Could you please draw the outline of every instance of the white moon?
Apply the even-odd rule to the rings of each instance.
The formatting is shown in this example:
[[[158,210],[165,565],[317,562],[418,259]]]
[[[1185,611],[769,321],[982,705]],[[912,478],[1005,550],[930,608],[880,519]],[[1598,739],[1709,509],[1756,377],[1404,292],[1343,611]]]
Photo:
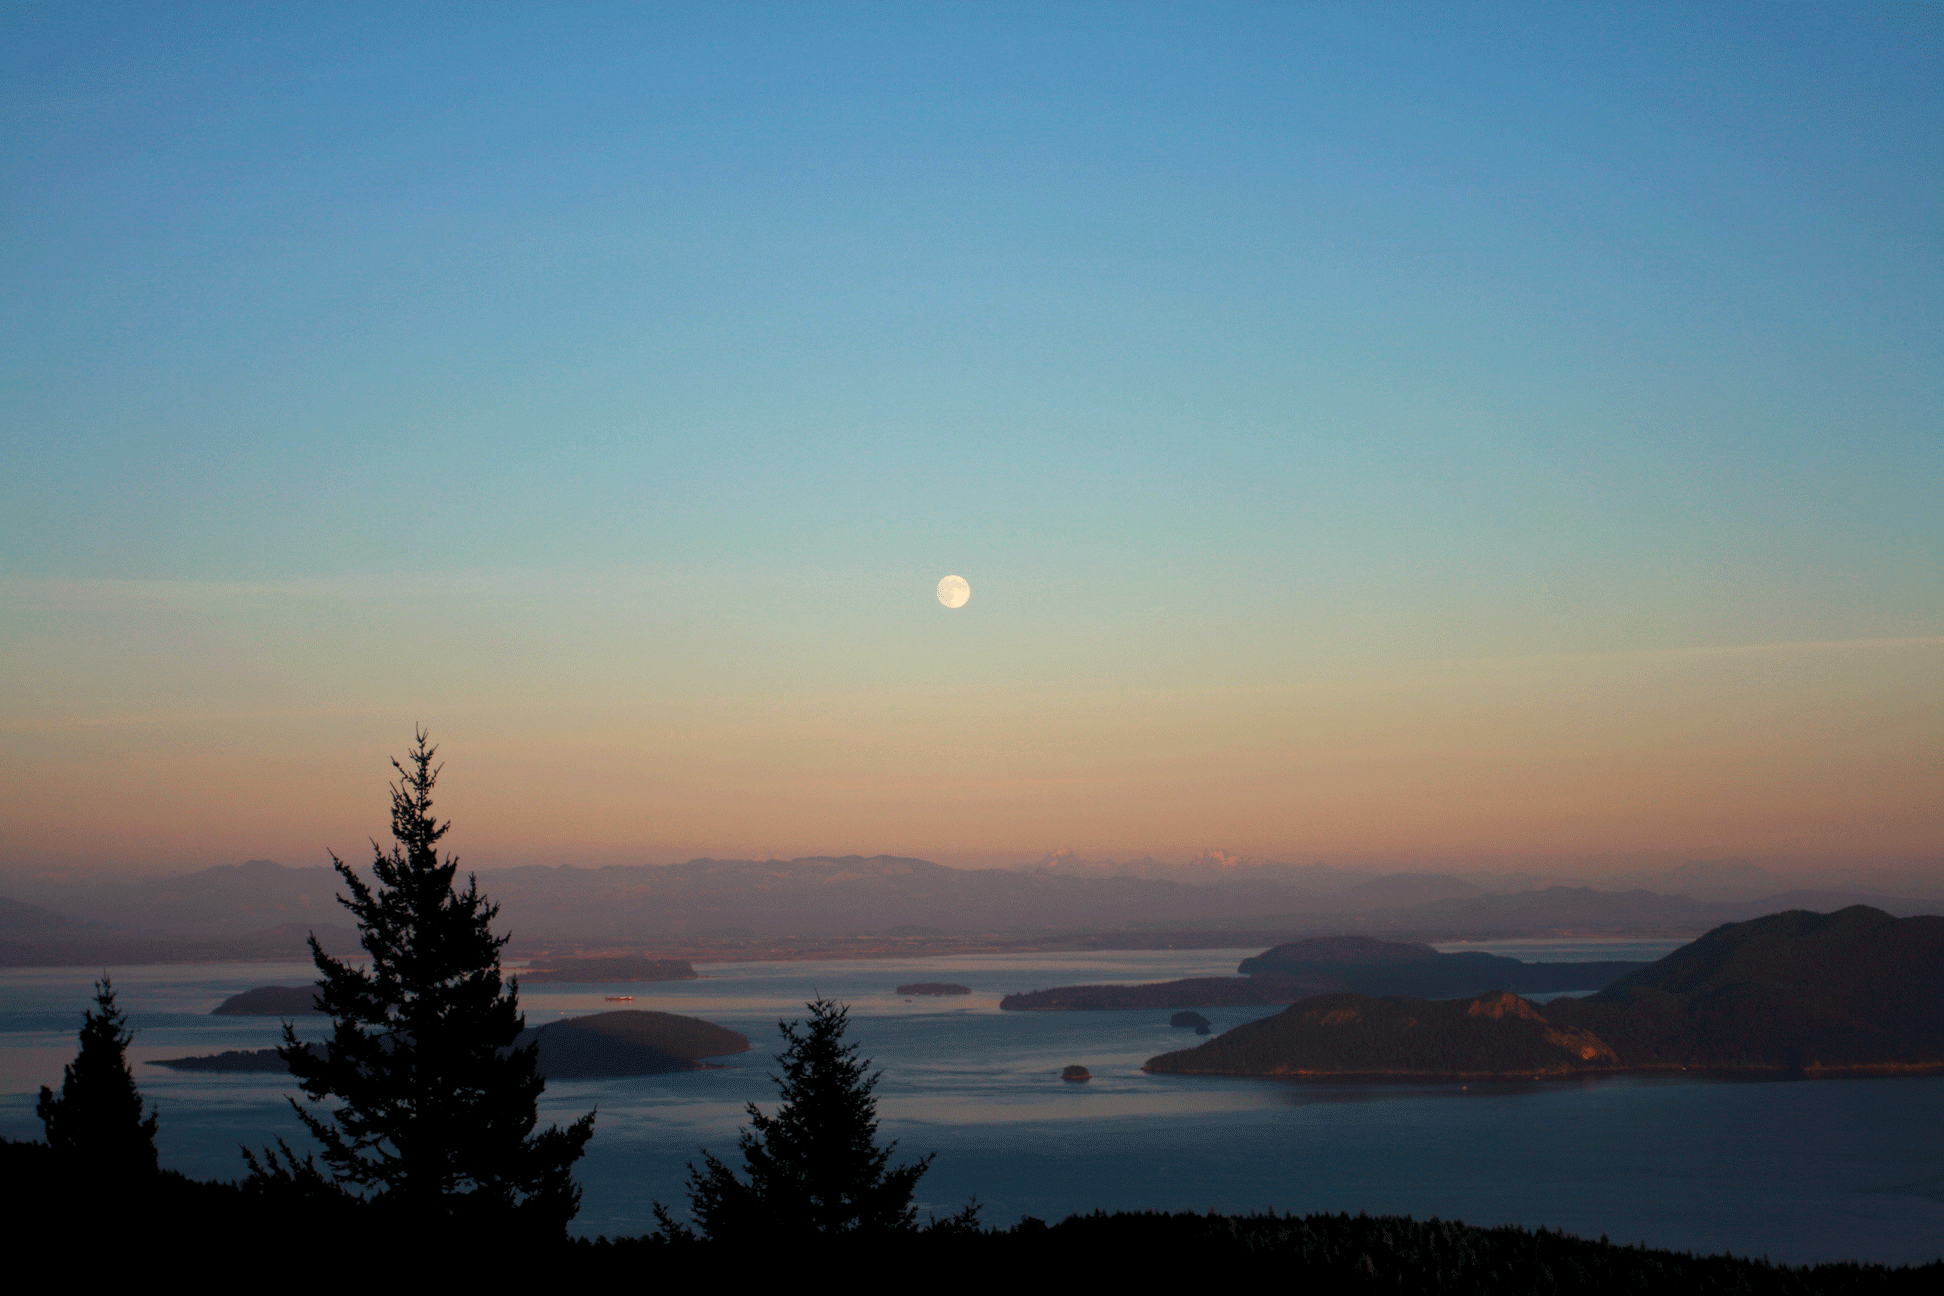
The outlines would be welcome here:
[[[937,587],[937,598],[947,608],[960,608],[969,600],[970,590],[968,582],[958,575],[949,575],[940,580]]]

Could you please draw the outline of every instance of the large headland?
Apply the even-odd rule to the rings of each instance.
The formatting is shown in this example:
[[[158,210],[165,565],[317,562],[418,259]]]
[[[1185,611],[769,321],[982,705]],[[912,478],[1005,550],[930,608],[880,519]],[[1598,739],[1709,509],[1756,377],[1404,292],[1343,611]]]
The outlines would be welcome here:
[[[1204,1044],[1151,1058],[1144,1068],[1153,1073],[1281,1077],[1293,1079],[1547,1077],[1628,1072],[1699,1072],[1802,1075],[1899,1074],[1944,1070],[1944,917],[1898,918],[1863,905],[1828,914],[1796,910],[1722,927],[1583,998],[1560,996],[1540,1005],[1503,989],[1452,1000],[1336,991],[1299,998],[1281,1012],[1234,1028]]]

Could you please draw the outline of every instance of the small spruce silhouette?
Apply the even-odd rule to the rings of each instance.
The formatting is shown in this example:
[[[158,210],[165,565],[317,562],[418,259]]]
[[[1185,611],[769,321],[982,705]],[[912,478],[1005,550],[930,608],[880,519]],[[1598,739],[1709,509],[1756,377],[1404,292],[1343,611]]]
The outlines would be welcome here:
[[[94,1171],[123,1176],[155,1175],[158,1166],[155,1138],[159,1117],[154,1109],[144,1118],[143,1101],[125,1054],[132,1037],[106,971],[95,985],[96,1009],[85,1010],[76,1060],[65,1068],[60,1094],[43,1085],[36,1109],[50,1146],[72,1164]]]
[[[778,1022],[787,1046],[777,1058],[783,1075],[772,1077],[783,1100],[774,1116],[765,1115],[754,1102],[747,1105],[750,1122],[738,1136],[746,1180],[704,1148],[702,1168],[690,1163],[687,1191],[696,1228],[712,1241],[807,1240],[844,1234],[904,1232],[915,1227],[914,1187],[936,1154],[894,1168],[889,1164],[897,1141],[879,1147],[874,1091],[882,1075],[856,1056],[857,1045],[842,1043],[849,1009],[821,996],[808,1004],[809,1022]],[[653,1209],[664,1234],[676,1240],[694,1239],[696,1230],[675,1220],[660,1202]],[[946,1224],[968,1226],[977,1214],[976,1204]]]

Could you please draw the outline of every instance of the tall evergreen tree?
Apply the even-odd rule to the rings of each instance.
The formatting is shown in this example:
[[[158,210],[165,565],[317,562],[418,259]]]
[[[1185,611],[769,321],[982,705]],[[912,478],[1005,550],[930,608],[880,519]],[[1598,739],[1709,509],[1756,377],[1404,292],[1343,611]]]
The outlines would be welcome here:
[[[783,1101],[774,1116],[766,1116],[754,1102],[747,1105],[750,1122],[738,1137],[747,1181],[704,1148],[702,1168],[689,1165],[688,1195],[694,1221],[710,1240],[731,1242],[905,1231],[914,1227],[913,1190],[935,1154],[895,1168],[889,1165],[897,1141],[878,1147],[875,1089],[883,1073],[869,1071],[869,1060],[857,1058],[858,1045],[843,1043],[848,1009],[822,997],[808,1004],[809,1022],[778,1022],[787,1045],[777,1059],[783,1075],[773,1077]],[[656,1218],[671,1236],[693,1235],[657,1203]]]
[[[537,1132],[537,1101],[544,1088],[533,1047],[511,1048],[524,1025],[515,983],[503,982],[498,958],[507,939],[490,930],[499,907],[480,895],[472,875],[464,892],[455,889],[456,857],[439,858],[437,845],[451,827],[431,815],[435,749],[421,730],[406,765],[393,760],[400,777],[391,789],[393,848],[388,852],[373,842],[375,888],[333,854],[332,859],[351,896],[338,898],[357,918],[368,967],[326,956],[313,935],[310,945],[320,976],[319,1004],[334,1025],[321,1056],[300,1041],[288,1022],[280,1054],[313,1103],[333,1096],[339,1104],[321,1116],[290,1100],[300,1120],[321,1145],[324,1167],[339,1187],[359,1193],[409,1226],[496,1228],[560,1237],[580,1202],[570,1171],[591,1136],[594,1114]],[[317,1180],[317,1172],[266,1152],[266,1165],[245,1152],[257,1184]]]
[[[143,1100],[125,1055],[132,1036],[118,1007],[111,980],[105,973],[95,987],[96,1009],[85,1010],[77,1057],[64,1071],[62,1090],[58,1095],[43,1085],[36,1108],[49,1144],[73,1167],[124,1177],[156,1174],[158,1164],[155,1140],[159,1117],[153,1109],[144,1119]]]

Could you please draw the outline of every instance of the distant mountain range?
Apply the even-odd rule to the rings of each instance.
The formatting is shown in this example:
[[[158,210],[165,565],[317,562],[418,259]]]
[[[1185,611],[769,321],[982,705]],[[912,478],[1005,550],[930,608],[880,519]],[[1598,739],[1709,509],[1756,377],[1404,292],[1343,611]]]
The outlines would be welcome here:
[[[1939,902],[1852,892],[1787,892],[1740,901],[1704,900],[1641,889],[1620,892],[1556,886],[1498,895],[1460,878],[1434,873],[1359,874],[1327,866],[1205,861],[1194,882],[1154,875],[1096,870],[1089,862],[1055,858],[1029,869],[956,869],[912,858],[848,856],[759,861],[703,859],[668,866],[522,867],[480,872],[480,888],[502,905],[502,923],[520,942],[642,948],[720,938],[800,938],[853,935],[1036,933],[1085,945],[1251,944],[1259,948],[1310,935],[1352,933],[1424,940],[1486,939],[1550,934],[1691,935],[1719,924],[1792,908],[1830,910],[1861,901],[1898,915],[1939,912]],[[292,868],[259,859],[168,878],[85,886],[15,879],[16,898],[0,908],[0,959],[47,956],[96,963],[110,944],[135,962],[142,949],[163,955],[199,942],[230,942],[302,956],[302,933],[313,929],[339,947],[351,930],[349,915],[334,902],[340,880],[326,867]]]
[[[1560,885],[1593,887],[1607,891],[1644,890],[1702,900],[1752,900],[1791,889],[1786,878],[1743,859],[1696,860],[1665,868],[1628,870],[1593,878],[1535,874],[1505,874],[1461,879],[1436,870],[1382,871],[1369,868],[1346,868],[1324,864],[1296,865],[1206,849],[1187,862],[1169,863],[1146,857],[1137,860],[1085,859],[1070,849],[1056,851],[1020,869],[1030,873],[1072,877],[1134,877],[1200,884],[1234,882],[1251,878],[1272,880],[1280,886],[1317,895],[1342,894],[1364,884],[1383,888],[1397,885],[1396,878],[1437,878],[1444,897],[1537,890]],[[1864,888],[1859,894],[1883,894],[1882,888]]]
[[[308,958],[308,938],[314,932],[328,953],[343,954],[359,951],[356,928],[346,922],[310,924],[289,923],[230,936],[198,936],[124,930],[106,923],[75,918],[15,900],[0,898],[0,967],[45,966],[101,966],[127,964],[284,960]]]

